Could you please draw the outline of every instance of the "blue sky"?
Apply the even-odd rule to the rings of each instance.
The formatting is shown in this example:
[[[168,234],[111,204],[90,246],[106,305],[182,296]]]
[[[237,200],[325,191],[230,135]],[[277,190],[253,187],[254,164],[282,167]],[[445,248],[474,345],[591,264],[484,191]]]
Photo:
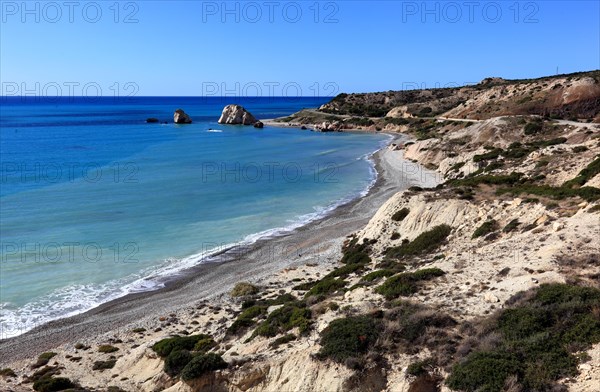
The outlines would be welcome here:
[[[411,1],[146,1],[75,1],[69,7],[65,2],[11,1],[1,0],[0,71],[3,96],[21,93],[56,95],[117,94],[188,96],[233,95],[333,95],[340,92],[362,92],[475,83],[486,77],[527,78],[561,73],[567,73],[600,68],[600,1],[480,1],[433,2]]]

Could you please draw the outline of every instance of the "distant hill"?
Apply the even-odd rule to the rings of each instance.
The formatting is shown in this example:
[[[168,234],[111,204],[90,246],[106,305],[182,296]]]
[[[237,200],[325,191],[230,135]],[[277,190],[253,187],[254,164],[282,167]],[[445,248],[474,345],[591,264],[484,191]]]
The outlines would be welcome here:
[[[572,119],[600,121],[600,70],[545,77],[536,79],[510,80],[499,78],[487,78],[476,85],[452,88],[395,91],[355,94],[340,94],[318,110],[330,114],[370,117],[428,117],[441,116],[455,118],[480,120],[509,115],[539,115],[561,119]]]

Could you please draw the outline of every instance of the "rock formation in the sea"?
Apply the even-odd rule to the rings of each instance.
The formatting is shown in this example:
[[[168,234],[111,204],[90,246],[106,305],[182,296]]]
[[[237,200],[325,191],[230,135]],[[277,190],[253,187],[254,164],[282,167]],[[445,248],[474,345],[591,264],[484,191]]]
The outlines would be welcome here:
[[[147,118],[146,121],[148,123],[158,123],[159,121],[159,119],[155,118]]]
[[[340,121],[336,121],[332,122],[325,121],[325,122],[316,125],[315,128],[317,131],[324,132],[341,132],[343,129],[343,125]]]
[[[192,120],[189,115],[185,113],[182,109],[177,109],[174,114],[174,122],[177,124],[188,124],[192,123]]]
[[[227,105],[223,110],[220,118],[217,122],[221,124],[242,125],[255,125],[258,121],[253,115],[240,105]]]
[[[263,128],[264,126],[263,122],[259,121],[258,121],[254,123],[254,128]]]

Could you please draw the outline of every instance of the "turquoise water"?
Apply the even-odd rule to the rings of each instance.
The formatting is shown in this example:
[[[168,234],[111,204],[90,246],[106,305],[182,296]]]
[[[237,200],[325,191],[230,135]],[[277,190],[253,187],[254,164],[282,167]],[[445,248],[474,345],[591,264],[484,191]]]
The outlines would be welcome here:
[[[99,101],[24,102],[15,99],[3,103],[0,123],[1,181],[0,235],[2,248],[0,301],[2,305],[0,338],[14,336],[46,321],[82,312],[107,301],[132,292],[160,287],[165,278],[204,261],[208,256],[233,244],[250,243],[261,237],[283,233],[325,214],[337,205],[362,195],[374,180],[373,164],[366,158],[388,139],[383,135],[343,133],[322,134],[294,129],[267,127],[261,130],[248,127],[218,125],[216,121],[225,102],[216,98],[137,98],[135,102]],[[317,107],[328,99],[321,98],[238,99],[260,119],[286,115],[305,107]],[[172,111],[181,106],[195,120],[192,125],[146,124],[144,120],[149,116],[172,121]]]

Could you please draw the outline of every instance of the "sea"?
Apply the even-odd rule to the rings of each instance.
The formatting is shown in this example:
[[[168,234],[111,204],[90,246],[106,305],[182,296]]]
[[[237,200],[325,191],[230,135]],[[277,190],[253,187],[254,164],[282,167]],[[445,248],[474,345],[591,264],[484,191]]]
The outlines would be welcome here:
[[[249,245],[260,239],[286,234],[307,223],[325,216],[338,206],[365,195],[377,177],[370,156],[389,141],[389,136],[375,133],[322,133],[294,128],[266,126],[262,129],[245,126],[222,125],[217,122],[224,105],[234,103],[242,105],[260,120],[286,116],[304,108],[315,108],[331,99],[326,97],[131,97],[127,98],[47,97],[0,97],[0,339],[16,336],[46,322],[84,312],[106,302],[131,293],[159,289],[168,280],[199,264],[218,260],[214,255],[232,247]],[[193,119],[193,124],[173,124],[173,112],[180,107]],[[158,118],[158,123],[146,123],[147,118]]]

